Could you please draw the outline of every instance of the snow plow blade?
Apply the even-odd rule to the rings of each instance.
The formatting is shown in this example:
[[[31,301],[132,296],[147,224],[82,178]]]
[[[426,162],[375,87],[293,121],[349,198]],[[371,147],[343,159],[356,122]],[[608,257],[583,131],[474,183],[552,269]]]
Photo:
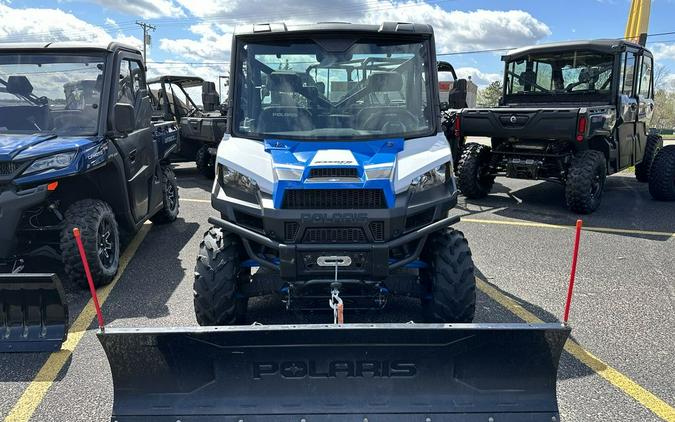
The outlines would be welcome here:
[[[48,352],[59,350],[67,335],[68,327],[68,309],[62,284],[56,274],[28,273],[0,274],[0,352]]]
[[[570,329],[559,324],[460,324],[456,325],[408,324],[353,324],[344,326],[323,325],[207,327],[176,329],[110,329],[98,335],[111,367],[114,389],[113,420],[118,422],[143,421],[257,421],[395,421],[516,421],[559,421],[556,394],[556,377],[559,358]]]

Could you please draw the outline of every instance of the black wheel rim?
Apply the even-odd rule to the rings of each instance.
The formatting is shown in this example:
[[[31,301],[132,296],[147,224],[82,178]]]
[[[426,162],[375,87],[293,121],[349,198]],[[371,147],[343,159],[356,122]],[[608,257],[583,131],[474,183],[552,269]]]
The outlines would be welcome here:
[[[596,174],[591,181],[590,192],[592,198],[597,199],[600,195],[602,190],[603,184],[603,178],[601,174]]]
[[[101,264],[106,268],[111,268],[115,263],[117,247],[113,224],[107,219],[103,219],[99,225],[97,236],[98,254]]]
[[[166,191],[165,196],[166,194],[166,199],[167,205],[170,210],[174,210],[177,204],[176,189],[174,185],[171,181],[167,181]]]

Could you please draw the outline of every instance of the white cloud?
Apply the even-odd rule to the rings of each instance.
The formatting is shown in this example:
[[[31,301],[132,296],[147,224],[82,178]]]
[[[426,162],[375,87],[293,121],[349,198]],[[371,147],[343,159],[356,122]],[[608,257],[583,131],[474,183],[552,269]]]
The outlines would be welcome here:
[[[104,42],[112,39],[104,30],[79,19],[74,16],[59,9],[46,9],[38,8],[16,9],[0,4],[0,39],[6,42],[55,41],[81,41]]]
[[[492,82],[502,79],[502,75],[498,73],[493,73],[483,72],[477,68],[471,67],[463,67],[455,69],[458,77],[459,78],[468,78],[470,77],[473,82],[480,87],[488,85]]]
[[[650,48],[657,62],[660,60],[675,60],[675,43],[671,44],[659,43],[654,43]]]
[[[15,9],[0,3],[0,39],[4,42],[31,42],[42,41],[46,42],[63,41],[83,41],[95,43],[107,43],[115,39],[136,46],[142,45],[142,41],[135,37],[118,34],[114,37],[101,28],[83,21],[71,14],[58,9],[37,8]]]
[[[231,44],[231,35],[233,28],[222,24],[206,23],[200,23],[190,27],[189,30],[198,37],[194,39],[183,38],[179,39],[160,39],[160,49],[177,56],[191,60],[208,61],[215,61],[220,62],[229,60]]]
[[[145,19],[149,19],[163,17],[185,17],[184,10],[171,0],[90,0],[107,8],[116,10],[134,16],[139,16]]]
[[[393,21],[423,22],[432,24],[435,30],[437,48],[438,52],[453,52],[477,49],[516,47],[535,43],[551,33],[549,27],[525,11],[515,10],[506,11],[480,10],[466,12],[458,11],[447,11],[438,6],[417,0],[396,1],[392,0],[346,0],[342,2],[331,0],[304,0],[277,2],[266,0],[176,0],[194,16],[207,19],[202,23],[192,26],[189,30],[198,37],[194,39],[162,39],[160,45],[161,50],[190,59],[220,61],[229,59],[230,35],[235,24],[258,22],[279,22],[283,16],[293,17],[285,23],[307,23],[319,21],[344,21],[362,23]]]
[[[431,5],[424,2],[415,2],[410,1],[402,3],[388,3],[399,5],[394,9],[373,10],[365,18],[371,22],[386,21],[399,21],[422,22],[431,24],[435,31],[436,45],[438,52],[453,52],[477,49],[487,49],[511,47],[533,44],[551,34],[549,27],[526,12],[518,10],[502,11],[491,10],[459,11],[447,11],[436,5]]]
[[[116,21],[108,17],[108,18],[105,19],[105,24],[110,27],[118,28],[118,25]]]

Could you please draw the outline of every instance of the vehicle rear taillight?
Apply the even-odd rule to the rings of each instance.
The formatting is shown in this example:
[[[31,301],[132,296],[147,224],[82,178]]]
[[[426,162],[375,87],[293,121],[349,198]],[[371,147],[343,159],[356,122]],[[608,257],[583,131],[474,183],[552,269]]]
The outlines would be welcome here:
[[[584,140],[584,136],[586,131],[587,124],[587,120],[586,116],[580,116],[578,120],[577,133],[576,139],[578,142],[582,142]]]
[[[453,129],[454,135],[456,139],[459,139],[461,135],[461,127],[460,116],[458,113],[455,117],[454,125]]]

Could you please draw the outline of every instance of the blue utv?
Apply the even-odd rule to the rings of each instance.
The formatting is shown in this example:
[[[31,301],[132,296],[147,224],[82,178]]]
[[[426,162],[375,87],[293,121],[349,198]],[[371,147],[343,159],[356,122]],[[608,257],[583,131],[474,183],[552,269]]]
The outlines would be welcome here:
[[[72,232],[76,226],[80,229],[95,286],[109,283],[118,271],[121,247],[120,231],[135,233],[148,218],[156,223],[173,222],[178,215],[178,193],[175,175],[166,160],[179,139],[175,123],[151,123],[152,109],[145,81],[145,70],[140,52],[134,48],[115,43],[103,46],[51,43],[47,44],[0,44],[0,268],[7,272],[20,272],[27,257],[47,257],[62,261],[65,274],[76,283],[87,286],[84,270]]]

